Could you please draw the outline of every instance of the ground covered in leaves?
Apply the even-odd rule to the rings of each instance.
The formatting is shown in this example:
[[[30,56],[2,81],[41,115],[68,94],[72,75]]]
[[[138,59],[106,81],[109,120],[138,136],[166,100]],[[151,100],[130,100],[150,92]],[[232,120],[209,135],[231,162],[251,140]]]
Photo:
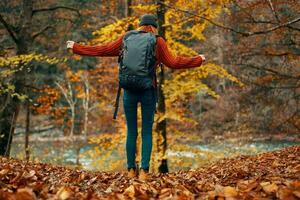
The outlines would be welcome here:
[[[286,200],[300,199],[300,146],[295,146],[272,152],[265,153],[254,156],[241,156],[234,158],[221,160],[198,169],[165,174],[151,174],[150,180],[146,182],[142,182],[137,179],[127,179],[125,172],[92,172],[45,164],[28,162],[0,157],[0,199],[14,199],[18,200],[37,199],[183,199],[282,199]]]

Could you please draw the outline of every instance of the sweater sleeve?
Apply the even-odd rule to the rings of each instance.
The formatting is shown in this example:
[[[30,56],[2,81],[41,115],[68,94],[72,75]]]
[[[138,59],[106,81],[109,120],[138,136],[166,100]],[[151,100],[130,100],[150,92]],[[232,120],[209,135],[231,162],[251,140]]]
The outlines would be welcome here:
[[[115,41],[100,45],[93,46],[85,45],[81,45],[77,43],[74,44],[73,49],[73,53],[81,55],[90,56],[100,56],[104,57],[117,56],[119,55],[119,53],[121,46],[123,38],[123,35],[116,40]]]
[[[164,39],[160,37],[158,37],[157,40],[157,54],[158,60],[164,64],[168,67],[175,69],[179,69],[190,68],[199,67],[202,63],[202,58],[199,56],[192,57],[188,58],[189,57],[176,56],[172,55],[168,48],[168,47]]]

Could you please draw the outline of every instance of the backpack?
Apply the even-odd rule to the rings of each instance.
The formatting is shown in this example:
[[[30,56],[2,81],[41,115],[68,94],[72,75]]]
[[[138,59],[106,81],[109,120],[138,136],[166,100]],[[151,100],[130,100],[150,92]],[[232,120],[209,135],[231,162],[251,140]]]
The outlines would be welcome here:
[[[156,78],[156,72],[155,68],[156,58],[156,36],[152,33],[141,31],[134,30],[126,33],[123,39],[122,47],[120,53],[118,61],[119,63],[119,86],[115,106],[114,119],[116,119],[117,114],[119,105],[119,101],[121,90],[122,88],[128,90],[135,92],[140,92],[149,89],[153,89],[154,94],[157,101],[157,95],[154,89],[154,82]]]

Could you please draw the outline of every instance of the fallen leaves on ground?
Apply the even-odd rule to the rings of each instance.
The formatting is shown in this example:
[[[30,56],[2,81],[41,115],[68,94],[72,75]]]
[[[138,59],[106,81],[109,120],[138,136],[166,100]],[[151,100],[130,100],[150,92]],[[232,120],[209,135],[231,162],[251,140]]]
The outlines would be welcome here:
[[[186,171],[181,171],[165,174],[150,174],[150,179],[146,182],[142,182],[137,179],[130,179],[126,177],[126,172],[93,172],[41,163],[26,162],[14,159],[0,157],[0,199],[23,200],[46,199],[118,199],[122,200],[129,199],[175,199],[179,200],[192,199],[224,199],[228,200],[241,199],[275,199],[292,200],[300,199],[300,146],[295,146],[276,151],[259,154],[255,156],[241,156],[229,159],[223,159],[219,161],[194,170]]]

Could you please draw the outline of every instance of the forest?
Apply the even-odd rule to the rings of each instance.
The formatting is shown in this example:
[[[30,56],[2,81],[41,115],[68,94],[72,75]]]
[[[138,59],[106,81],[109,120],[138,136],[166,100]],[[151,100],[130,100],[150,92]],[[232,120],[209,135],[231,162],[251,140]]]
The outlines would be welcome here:
[[[300,107],[300,0],[95,0],[1,0],[0,7],[0,199],[292,199],[300,199]],[[152,147],[148,181],[127,177],[126,154],[127,127],[123,102],[124,90],[121,94],[118,118],[113,119],[119,84],[119,57],[113,56],[82,55],[67,47],[67,41],[74,41],[77,46],[89,46],[97,49],[97,45],[112,44],[128,31],[139,29],[143,14],[153,14],[157,20],[157,32],[160,38],[165,41],[171,54],[175,56],[195,58],[199,55],[206,56],[201,65],[191,68],[187,66],[172,68],[164,64],[156,70],[158,98],[154,119],[152,135]],[[142,108],[138,107],[138,131],[135,160],[138,167],[142,163]]]

